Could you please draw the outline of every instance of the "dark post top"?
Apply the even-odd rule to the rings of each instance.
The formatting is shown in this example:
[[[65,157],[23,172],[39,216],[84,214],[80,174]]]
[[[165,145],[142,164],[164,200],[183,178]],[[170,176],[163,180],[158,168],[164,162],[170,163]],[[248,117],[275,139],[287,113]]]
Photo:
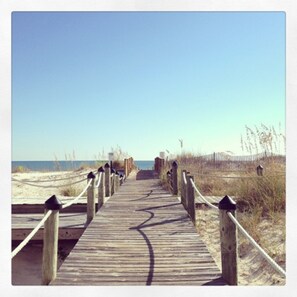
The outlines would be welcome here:
[[[104,166],[104,168],[110,168],[109,162],[108,164],[107,162]]]
[[[45,201],[45,209],[50,210],[60,210],[62,206],[62,204],[60,200],[54,195],[49,198],[49,199]]]
[[[218,205],[219,209],[224,210],[236,210],[236,204],[227,194],[219,203]]]
[[[263,174],[263,166],[259,165],[258,167],[257,165],[256,171],[257,169],[257,174],[258,176],[262,176]]]
[[[112,168],[111,171],[111,173],[116,173],[115,169]]]
[[[176,167],[177,169],[178,165],[177,160],[176,162],[175,160],[172,164],[172,167]]]
[[[90,172],[87,177],[88,179],[92,179],[90,178],[94,179],[95,177],[94,173],[92,172]]]
[[[104,172],[104,168],[101,166],[98,170],[98,172]]]

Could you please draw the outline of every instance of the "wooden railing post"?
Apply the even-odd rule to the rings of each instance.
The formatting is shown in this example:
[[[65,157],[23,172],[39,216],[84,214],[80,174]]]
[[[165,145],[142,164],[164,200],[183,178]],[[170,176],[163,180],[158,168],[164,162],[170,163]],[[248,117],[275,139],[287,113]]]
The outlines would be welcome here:
[[[259,176],[263,176],[263,168],[260,164],[259,166],[257,166],[256,170],[257,172],[258,177]]]
[[[119,188],[120,184],[119,174],[117,171],[115,174],[115,183],[114,181],[115,185],[115,192],[117,192]]]
[[[178,165],[176,161],[175,160],[172,164],[172,181],[173,195],[177,195],[178,193],[178,175],[177,173]],[[165,160],[163,159],[162,159],[163,161]]]
[[[110,175],[110,166],[107,162],[104,167],[105,175],[105,193],[106,197],[110,197],[111,196],[111,192]]]
[[[121,173],[120,175],[120,185],[124,184],[123,183],[124,177]]]
[[[102,173],[101,174],[101,181],[98,188],[98,211],[101,208],[104,203],[105,195],[105,173],[103,167],[101,166],[98,170],[98,174]]]
[[[236,226],[229,217],[227,213],[230,212],[235,217],[236,204],[229,196],[225,196],[219,203],[220,234],[221,246],[221,253],[222,273],[222,277],[231,285],[237,285],[238,283],[237,253],[237,230]]]
[[[195,216],[195,195],[194,188],[190,180],[191,178],[194,182],[194,178],[192,175],[188,175],[187,173],[186,177],[187,183],[187,208],[188,214],[189,214],[191,218],[195,225],[196,214]]]
[[[158,157],[156,157],[155,160],[154,168],[155,170],[158,174],[159,176],[165,166],[165,160]]]
[[[168,189],[171,193],[172,192],[171,185],[171,172],[169,171],[168,170],[166,174],[167,182]]]
[[[134,160],[132,156],[131,159],[131,163],[130,174],[132,172],[134,165]]]
[[[131,158],[128,158],[127,161],[127,175],[128,177],[131,171]]]
[[[160,159],[160,174],[165,167],[165,160],[161,158]]]
[[[157,173],[158,172],[157,161],[157,156],[154,160],[154,169]]]
[[[110,181],[111,187],[110,196],[112,196],[114,194],[115,190],[115,170],[113,169],[111,169],[111,174]]]
[[[51,210],[52,212],[51,214],[44,224],[43,249],[42,272],[42,284],[47,285],[56,278],[57,268],[58,243],[59,223],[59,211],[62,207],[62,203],[57,199],[55,195],[51,196],[45,203],[45,213]]]
[[[128,169],[128,159],[124,159],[124,173],[126,178],[127,178],[129,174]]]
[[[85,223],[89,224],[92,221],[94,217],[96,212],[95,207],[95,195],[94,190],[95,174],[94,176],[93,172],[90,172],[87,177],[87,182],[89,182],[91,178],[91,180],[92,180],[87,190],[87,222]]]
[[[186,192],[187,194],[186,184],[184,178],[184,173],[186,176],[186,170],[181,170],[181,202],[185,208],[186,202]]]

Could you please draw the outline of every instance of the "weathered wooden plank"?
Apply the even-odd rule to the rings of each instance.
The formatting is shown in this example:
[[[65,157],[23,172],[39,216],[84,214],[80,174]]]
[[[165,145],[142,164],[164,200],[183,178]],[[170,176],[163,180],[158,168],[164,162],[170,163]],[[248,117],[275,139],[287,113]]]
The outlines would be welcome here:
[[[71,240],[75,239],[79,239],[83,233],[86,227],[86,213],[63,213],[65,214],[60,214],[60,218],[59,239]],[[32,231],[42,218],[44,214],[12,214],[12,240],[23,240]],[[32,239],[33,240],[43,240],[43,226]]]
[[[226,285],[226,283],[222,278],[217,278],[217,280],[211,280],[210,282],[208,277],[207,279],[191,280],[180,280],[180,281],[176,279],[168,281],[161,280],[157,281],[153,280],[151,281],[150,285],[167,286],[179,286],[183,285],[190,286],[205,286],[209,285],[214,286],[219,286]],[[108,280],[100,279],[100,285],[103,286],[142,286],[149,285],[144,281],[140,281],[134,278],[133,280],[121,279],[117,278],[113,280]],[[94,279],[89,279],[89,283],[82,280],[78,277],[64,278],[59,279],[56,283],[56,285],[72,285],[75,283],[76,286],[94,286],[98,285],[98,279],[92,280]]]
[[[160,188],[157,179],[149,178],[150,172],[144,172],[141,176],[145,176],[145,180],[138,179],[137,175],[133,178],[129,177],[124,185],[103,205],[57,273],[57,277],[51,285],[199,285],[223,285],[227,284],[221,279],[221,273],[198,234],[190,218],[177,198]]]
[[[60,228],[59,230],[59,234],[58,236],[59,240],[75,240],[79,239],[82,235],[85,229],[85,227],[81,227],[83,228]],[[21,241],[25,239],[30,233],[33,229],[13,229],[11,235],[11,240],[14,241]],[[41,229],[35,234],[31,240],[34,241],[39,240],[43,240],[43,229]]]

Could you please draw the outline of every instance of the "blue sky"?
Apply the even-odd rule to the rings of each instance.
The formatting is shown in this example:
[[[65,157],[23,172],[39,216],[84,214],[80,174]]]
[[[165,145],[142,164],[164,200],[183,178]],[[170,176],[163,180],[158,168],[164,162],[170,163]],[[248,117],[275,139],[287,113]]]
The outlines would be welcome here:
[[[262,124],[278,128],[280,124],[285,131],[285,13],[251,12],[182,12],[152,12],[44,13],[14,12],[12,19],[12,160],[53,160],[55,156],[62,161],[66,155],[75,151],[76,159],[92,159],[103,150],[107,152],[118,145],[136,159],[153,159],[161,151],[180,152],[179,139],[183,139],[185,151],[201,154],[222,151],[231,151],[237,154],[242,154],[240,143],[241,134],[245,134],[245,125],[252,127]]]

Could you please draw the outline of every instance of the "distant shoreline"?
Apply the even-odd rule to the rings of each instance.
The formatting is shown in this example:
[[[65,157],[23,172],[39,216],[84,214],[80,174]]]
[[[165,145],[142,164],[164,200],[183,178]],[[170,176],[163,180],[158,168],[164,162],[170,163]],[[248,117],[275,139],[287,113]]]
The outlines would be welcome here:
[[[21,166],[24,170],[33,171],[50,171],[48,172],[57,171],[71,171],[76,170],[83,166],[86,167],[95,167],[99,164],[109,162],[106,160],[96,161],[86,160],[82,160],[68,161],[62,160],[64,161],[12,161],[12,170],[13,170]],[[154,162],[153,160],[135,160],[134,162],[139,169],[152,169]]]

